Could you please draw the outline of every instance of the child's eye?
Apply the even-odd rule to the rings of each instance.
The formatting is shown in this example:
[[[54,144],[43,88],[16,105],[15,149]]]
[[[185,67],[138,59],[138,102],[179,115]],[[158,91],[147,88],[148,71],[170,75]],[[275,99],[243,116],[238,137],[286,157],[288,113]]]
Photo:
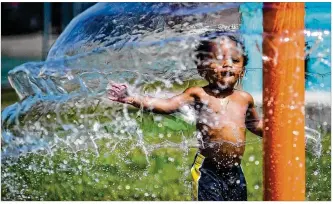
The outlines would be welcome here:
[[[239,63],[241,61],[238,59],[233,59],[235,58],[232,59],[234,63]]]

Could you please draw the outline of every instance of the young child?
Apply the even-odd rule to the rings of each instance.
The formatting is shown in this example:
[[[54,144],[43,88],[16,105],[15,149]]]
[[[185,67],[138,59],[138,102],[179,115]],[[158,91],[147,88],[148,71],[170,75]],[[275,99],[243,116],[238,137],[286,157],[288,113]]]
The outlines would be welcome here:
[[[255,134],[262,136],[262,121],[259,119],[255,109],[253,97],[248,93],[235,88],[236,84],[242,79],[248,59],[242,43],[234,36],[223,33],[214,33],[219,35],[210,36],[206,34],[206,39],[201,41],[197,48],[196,63],[199,74],[210,83],[204,87],[192,87],[187,89],[181,94],[168,99],[162,99],[149,97],[131,96],[127,93],[127,86],[123,84],[118,84],[110,83],[111,87],[108,91],[108,98],[111,100],[132,105],[139,108],[161,114],[170,114],[175,112],[185,105],[191,105],[195,110],[197,119],[196,124],[200,146],[191,170],[193,181],[193,198],[196,200],[214,200],[237,201],[247,200],[247,196],[246,183],[242,169],[240,166],[242,157],[245,150],[245,130],[246,128]]]

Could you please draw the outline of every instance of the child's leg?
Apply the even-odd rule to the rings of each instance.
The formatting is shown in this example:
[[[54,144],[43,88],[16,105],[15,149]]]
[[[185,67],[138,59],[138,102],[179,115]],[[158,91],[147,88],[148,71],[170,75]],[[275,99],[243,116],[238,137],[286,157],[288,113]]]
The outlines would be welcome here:
[[[226,200],[235,201],[246,201],[247,199],[247,192],[246,181],[241,167],[239,166],[237,166],[232,169],[228,177],[230,178],[224,180],[228,181],[227,182],[229,191],[224,195]]]
[[[223,195],[227,192],[228,192],[228,188],[226,184],[222,181],[220,179],[216,174],[209,170],[205,169],[201,169],[201,177],[198,184],[198,200],[201,201],[226,201],[226,200]]]
[[[191,170],[191,172],[193,180],[192,191],[193,189],[193,200],[206,201],[223,201],[224,199],[222,195],[224,191],[227,191],[227,185],[220,181],[219,177],[212,171],[207,168],[205,168],[204,161],[204,156],[198,153],[195,158],[195,160]]]

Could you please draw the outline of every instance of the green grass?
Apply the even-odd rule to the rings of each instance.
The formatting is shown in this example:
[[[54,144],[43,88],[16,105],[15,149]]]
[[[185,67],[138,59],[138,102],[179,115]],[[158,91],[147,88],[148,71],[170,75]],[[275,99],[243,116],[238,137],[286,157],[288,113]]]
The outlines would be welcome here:
[[[52,156],[40,154],[32,154],[20,158],[16,161],[12,160],[11,164],[1,163],[1,192],[2,200],[179,200],[191,200],[191,177],[189,173],[196,149],[162,148],[152,151],[147,162],[146,156],[141,146],[136,146],[135,140],[122,140],[114,151],[110,151],[113,145],[112,140],[104,138],[98,141],[98,147],[99,157],[92,149],[74,154],[69,152],[66,147],[58,148]],[[313,201],[331,201],[331,134],[325,134],[322,141],[323,151],[321,158],[317,158],[308,153],[306,155],[306,200]],[[167,141],[179,143],[185,138],[190,140],[191,134],[195,129],[194,127],[172,116],[163,117],[159,125],[155,123],[151,114],[145,114],[139,118],[146,146]],[[243,158],[242,165],[247,182],[248,196],[248,201],[261,201],[263,196],[262,173],[263,169],[262,165],[263,161],[262,142],[254,135],[247,133],[248,144]],[[18,99],[10,100],[3,100],[11,104]],[[13,91],[5,94],[13,95]]]
[[[306,194],[307,200],[314,201],[331,201],[331,134],[327,134],[323,136],[322,144],[323,146],[322,154],[320,158],[314,156],[309,153],[306,154]]]
[[[249,143],[246,147],[243,159],[242,160],[242,166],[247,183],[248,199],[250,201],[261,201],[263,198],[263,165],[263,159],[262,155],[263,155],[262,141],[260,139],[258,142],[258,137],[249,132],[247,132],[247,140]]]
[[[196,149],[185,150],[172,148],[161,148],[152,152],[147,160],[142,148],[135,145],[133,140],[126,140],[118,145],[115,151],[111,152],[108,145],[109,139],[102,139],[98,142],[99,152],[99,157],[93,150],[83,151],[76,154],[70,153],[65,149],[59,149],[55,152],[53,157],[31,154],[26,157],[22,157],[12,165],[2,164],[2,200],[8,200],[191,200],[191,178],[189,172]],[[307,200],[330,200],[330,135],[325,135],[323,143],[324,147],[324,152],[321,158],[316,159],[307,153]],[[253,201],[262,200],[262,145],[255,135],[248,134],[247,139],[251,144],[247,145],[242,164],[248,186],[248,200]],[[166,121],[162,121],[163,126],[159,127],[150,122],[151,118],[146,114],[142,123],[144,131],[150,131],[145,139],[146,144],[153,144],[164,139],[156,137],[158,132],[167,135],[171,130]],[[182,130],[187,129],[191,130],[186,135],[194,129],[181,121],[177,121],[176,129]],[[175,142],[180,142],[180,134],[173,134],[168,140]],[[15,194],[13,188],[12,184],[21,193]],[[317,176],[312,173],[317,170],[321,171]],[[7,173],[16,173],[10,177]]]
[[[19,99],[17,95],[13,89],[9,89],[10,88],[6,89],[1,89],[1,110],[2,110],[8,106],[18,101]]]
[[[322,142],[323,148],[321,157],[318,158],[306,151],[306,200],[311,201],[331,201],[331,134],[324,134]],[[263,167],[262,146],[261,142],[247,145],[244,157],[242,163],[242,165],[247,182],[248,188],[248,200],[253,201],[257,201],[262,200],[263,196]],[[256,140],[254,135],[248,133],[247,138],[250,141],[254,141]]]

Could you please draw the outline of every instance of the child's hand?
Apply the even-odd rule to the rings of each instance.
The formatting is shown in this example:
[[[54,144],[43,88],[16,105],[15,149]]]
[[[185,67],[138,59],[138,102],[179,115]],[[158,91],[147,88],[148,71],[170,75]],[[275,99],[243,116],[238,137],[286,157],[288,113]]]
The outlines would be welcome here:
[[[107,96],[110,100],[119,102],[126,103],[127,100],[125,100],[129,97],[127,89],[127,85],[123,84],[119,84],[111,82],[110,82],[107,87]]]

